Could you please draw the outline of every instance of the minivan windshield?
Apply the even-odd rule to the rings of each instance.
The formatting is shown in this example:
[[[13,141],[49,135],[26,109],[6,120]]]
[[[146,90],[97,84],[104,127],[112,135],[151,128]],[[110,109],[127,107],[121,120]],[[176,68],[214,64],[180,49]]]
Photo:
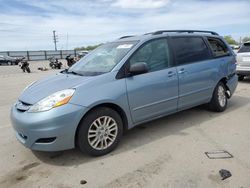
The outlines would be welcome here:
[[[243,44],[241,48],[239,49],[238,53],[241,53],[250,52],[250,42]]]
[[[81,59],[68,70],[68,73],[76,74],[84,76],[93,76],[103,74],[111,71],[121,60],[134,46],[137,42],[138,41],[130,41],[126,42],[122,41],[124,42],[117,42],[107,43],[102,45],[85,56]]]

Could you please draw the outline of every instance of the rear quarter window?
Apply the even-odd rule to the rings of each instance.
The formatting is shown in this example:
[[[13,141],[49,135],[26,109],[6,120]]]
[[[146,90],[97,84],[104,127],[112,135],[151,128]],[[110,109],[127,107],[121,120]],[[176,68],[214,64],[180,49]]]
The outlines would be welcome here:
[[[175,52],[175,54],[176,60],[178,64],[184,64],[201,61],[205,60],[210,59],[210,55],[209,50],[206,44],[203,39],[204,38],[198,37],[173,37],[172,40],[172,45]]]
[[[213,38],[208,38],[208,41],[214,55],[214,57],[220,57],[227,56],[229,54],[229,50],[225,43],[222,40]]]

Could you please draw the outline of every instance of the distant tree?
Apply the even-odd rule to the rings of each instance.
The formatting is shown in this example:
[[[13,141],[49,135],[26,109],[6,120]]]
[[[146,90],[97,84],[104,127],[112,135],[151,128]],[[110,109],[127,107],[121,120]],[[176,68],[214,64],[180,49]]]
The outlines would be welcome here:
[[[84,50],[91,51],[100,46],[101,45],[103,44],[98,44],[96,45],[92,45],[85,47],[78,47],[74,49],[78,51]]]
[[[233,39],[232,36],[228,35],[229,36],[224,36],[224,39],[231,45],[236,45],[239,43],[235,42],[237,41]]]
[[[242,42],[245,42],[250,41],[250,37],[244,37],[242,40]]]

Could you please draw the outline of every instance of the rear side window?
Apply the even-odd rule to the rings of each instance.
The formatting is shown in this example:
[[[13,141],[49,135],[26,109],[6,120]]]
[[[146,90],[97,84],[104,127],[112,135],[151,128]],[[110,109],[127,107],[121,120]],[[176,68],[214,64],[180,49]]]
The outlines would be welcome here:
[[[208,38],[208,41],[210,45],[212,50],[215,57],[218,57],[227,56],[229,51],[227,47],[224,42],[220,41],[222,40],[216,39]]]
[[[158,40],[154,40],[147,43],[143,46],[133,54],[129,62],[130,62],[130,65],[140,62],[142,62],[146,63],[148,67],[150,72],[161,70],[166,68],[170,66],[169,50],[168,46],[167,41],[166,39],[156,39]]]
[[[175,37],[177,38],[172,38],[173,47],[175,52],[177,64],[184,64],[189,63],[206,60],[211,58],[210,57],[209,50],[204,41],[201,37]]]
[[[250,52],[250,42],[248,43],[246,43],[242,45],[238,52],[239,53],[241,53]]]

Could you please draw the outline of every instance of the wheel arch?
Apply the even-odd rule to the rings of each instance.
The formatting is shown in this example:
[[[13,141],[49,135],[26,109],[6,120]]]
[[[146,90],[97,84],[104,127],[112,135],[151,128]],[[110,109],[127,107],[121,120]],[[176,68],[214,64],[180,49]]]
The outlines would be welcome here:
[[[224,85],[227,91],[226,94],[227,98],[230,98],[231,97],[231,93],[230,89],[227,85],[227,79],[228,78],[224,77],[223,78],[219,80],[216,86],[218,85],[218,83],[222,82]],[[229,93],[228,94],[228,92],[229,92]]]
[[[81,123],[87,114],[92,112],[94,110],[100,107],[107,107],[111,109],[116,111],[120,116],[122,120],[123,124],[123,130],[125,133],[128,129],[128,118],[125,112],[119,105],[109,102],[105,103],[98,104],[90,108],[83,116],[77,126],[75,133],[75,147],[77,142],[76,140],[78,132],[78,130],[80,126]]]

